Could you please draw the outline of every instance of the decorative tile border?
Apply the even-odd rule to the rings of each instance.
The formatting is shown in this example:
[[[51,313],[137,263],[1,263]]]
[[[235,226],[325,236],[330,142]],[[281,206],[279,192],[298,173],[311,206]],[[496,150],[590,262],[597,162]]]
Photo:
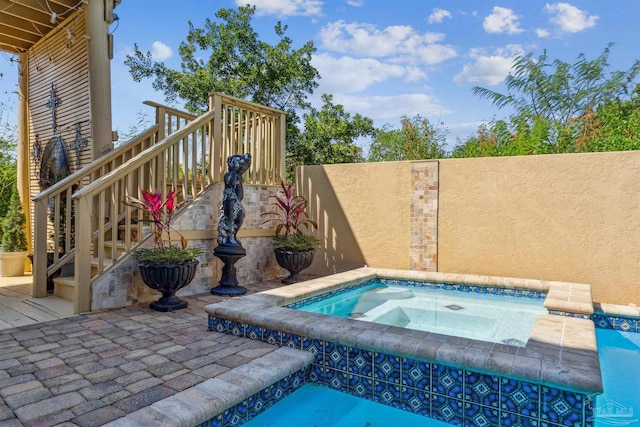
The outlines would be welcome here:
[[[591,315],[587,314],[569,312],[553,310],[548,310],[548,313],[552,315],[562,316],[569,317],[587,319],[591,319]]]
[[[436,160],[426,162],[415,162],[411,164],[411,183],[412,187],[410,213],[410,246],[409,250],[410,260],[410,270],[427,271],[437,271],[438,260],[437,247],[438,237],[437,233],[439,164]]]
[[[451,283],[427,282],[419,281],[381,278],[377,278],[341,288],[319,295],[312,296],[288,305],[284,305],[285,308],[298,309],[322,300],[328,299],[357,289],[379,283],[386,285],[431,289],[454,291],[468,293],[474,293],[492,295],[501,295],[540,300],[545,300],[546,293],[532,290],[491,287]]]
[[[591,427],[592,423],[588,421],[593,415],[593,409],[585,403],[588,396],[584,394],[447,365],[347,346],[339,343],[299,335],[213,316],[209,316],[209,330],[246,337],[281,346],[286,346],[311,352],[315,356],[308,377],[309,381],[394,407],[453,424],[481,426],[500,425],[533,425]]]
[[[309,382],[309,378],[310,366],[292,374],[267,387],[210,419],[199,425],[198,427],[232,427],[239,426],[243,424],[270,408],[278,402]]]
[[[591,317],[596,327],[596,328],[607,329],[611,329],[619,331],[640,333],[640,318],[636,318],[613,315],[605,313],[594,313]]]

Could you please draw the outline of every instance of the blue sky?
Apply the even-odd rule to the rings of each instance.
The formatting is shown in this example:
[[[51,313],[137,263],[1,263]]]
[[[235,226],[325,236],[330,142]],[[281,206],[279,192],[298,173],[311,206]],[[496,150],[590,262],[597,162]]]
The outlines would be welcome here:
[[[509,71],[514,55],[531,52],[538,56],[545,48],[550,56],[572,63],[583,52],[589,60],[597,57],[609,42],[615,43],[609,60],[613,70],[627,70],[640,55],[640,0],[575,0],[566,2],[449,0],[445,1],[407,0],[208,0],[155,1],[123,0],[116,10],[121,21],[113,25],[115,41],[115,56],[112,62],[112,88],[114,129],[125,130],[135,123],[139,112],[147,112],[151,121],[152,109],[141,104],[145,100],[164,102],[162,94],[153,91],[150,80],[134,83],[123,63],[135,43],[172,67],[179,67],[178,46],[188,32],[188,19],[199,27],[221,7],[232,7],[249,2],[258,8],[253,23],[254,28],[266,41],[275,41],[273,29],[278,19],[288,26],[287,35],[293,39],[297,47],[312,39],[317,49],[312,63],[321,73],[320,86],[309,100],[316,106],[320,106],[320,96],[323,92],[334,94],[334,102],[343,104],[347,111],[371,117],[377,126],[399,126],[400,117],[420,114],[447,131],[450,149],[458,137],[463,139],[474,133],[480,123],[507,116],[509,111],[497,110],[488,101],[472,96],[471,87],[478,85],[500,91],[504,89],[503,80]],[[0,59],[0,102],[13,105],[7,94],[15,88],[16,70],[3,55]]]

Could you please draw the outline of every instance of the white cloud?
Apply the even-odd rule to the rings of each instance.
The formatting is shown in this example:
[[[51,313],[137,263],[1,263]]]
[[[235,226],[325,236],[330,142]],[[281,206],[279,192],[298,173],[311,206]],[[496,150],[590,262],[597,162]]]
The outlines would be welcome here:
[[[347,0],[347,4],[353,7],[360,7],[364,5],[364,1],[360,0]]]
[[[503,49],[499,49],[491,55],[481,50],[473,50],[469,53],[474,60],[472,63],[464,65],[462,71],[453,78],[454,83],[460,84],[465,83],[484,83],[491,86],[496,85],[503,81],[510,71],[515,56],[522,53],[521,46],[513,45]]]
[[[321,29],[319,36],[323,48],[334,52],[347,53],[357,56],[380,58],[385,57],[394,58],[394,61],[431,64],[435,64],[456,56],[457,52],[452,46],[435,43],[444,39],[444,35],[440,33],[420,33],[410,26],[404,25],[389,26],[381,30],[374,25],[365,23],[350,23],[340,20],[326,25]]]
[[[536,35],[540,38],[546,38],[550,36],[550,31],[546,29],[542,28],[538,28],[534,31],[536,31]]]
[[[483,23],[483,27],[487,33],[502,33],[515,34],[523,31],[519,26],[518,21],[519,17],[513,13],[511,9],[495,6],[491,15],[484,18]]]
[[[235,0],[236,6],[242,6],[249,4],[256,7],[256,15],[298,16],[314,16],[322,14],[323,1],[319,0]]]
[[[584,11],[568,3],[560,2],[561,3],[550,4],[546,4],[544,11],[552,15],[549,21],[556,25],[561,33],[576,33],[595,26],[596,22],[599,18],[597,15],[589,15]]]
[[[321,76],[322,91],[330,93],[356,93],[376,84],[392,78],[403,78],[407,81],[416,81],[426,76],[418,67],[407,67],[386,63],[371,58],[357,59],[346,56],[337,58],[325,53],[313,56],[312,65],[317,69]]]
[[[357,112],[365,116],[372,118],[377,126],[381,126],[386,122],[391,122],[392,125],[397,124],[402,116],[407,116],[411,117],[417,114],[427,117],[439,116],[450,113],[439,101],[430,95],[419,93],[411,93],[388,96],[364,96],[334,95],[335,104],[342,104],[346,111]]]
[[[452,14],[448,11],[444,9],[438,8],[434,8],[428,18],[428,22],[429,24],[438,23],[442,23],[445,17],[446,18],[452,18]]]
[[[165,44],[159,41],[155,41],[152,45],[151,52],[152,58],[156,61],[164,61],[170,58],[174,54],[171,48]]]

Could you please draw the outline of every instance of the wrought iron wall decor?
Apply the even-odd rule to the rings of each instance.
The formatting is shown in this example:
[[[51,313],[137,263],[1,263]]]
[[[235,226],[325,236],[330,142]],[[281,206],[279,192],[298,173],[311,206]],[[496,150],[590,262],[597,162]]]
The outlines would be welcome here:
[[[72,173],[69,149],[74,150],[76,156],[75,167],[80,169],[81,163],[81,151],[89,145],[90,137],[82,135],[82,124],[87,123],[91,124],[89,120],[79,121],[70,126],[59,128],[57,120],[57,109],[62,103],[62,99],[57,96],[56,91],[56,85],[52,82],[50,90],[50,96],[45,105],[51,112],[51,123],[53,135],[43,148],[39,135],[37,133],[31,154],[31,158],[35,165],[35,174],[41,190],[44,190]],[[63,134],[73,134],[73,140],[68,148],[63,138]]]

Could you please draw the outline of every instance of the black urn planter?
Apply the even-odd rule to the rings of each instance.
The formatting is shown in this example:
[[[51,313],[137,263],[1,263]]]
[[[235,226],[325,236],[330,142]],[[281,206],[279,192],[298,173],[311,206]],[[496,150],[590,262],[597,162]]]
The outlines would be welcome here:
[[[282,284],[292,284],[299,281],[298,274],[312,264],[315,253],[315,248],[304,250],[290,250],[275,248],[274,250],[277,262],[283,268],[289,271],[290,275],[282,280]]]
[[[196,259],[177,264],[158,264],[138,262],[139,271],[143,282],[149,287],[162,293],[162,297],[158,300],[150,304],[150,308],[157,311],[164,312],[172,311],[185,308],[189,305],[187,302],[176,297],[175,294],[178,290],[188,285],[194,278],[199,261]]]

